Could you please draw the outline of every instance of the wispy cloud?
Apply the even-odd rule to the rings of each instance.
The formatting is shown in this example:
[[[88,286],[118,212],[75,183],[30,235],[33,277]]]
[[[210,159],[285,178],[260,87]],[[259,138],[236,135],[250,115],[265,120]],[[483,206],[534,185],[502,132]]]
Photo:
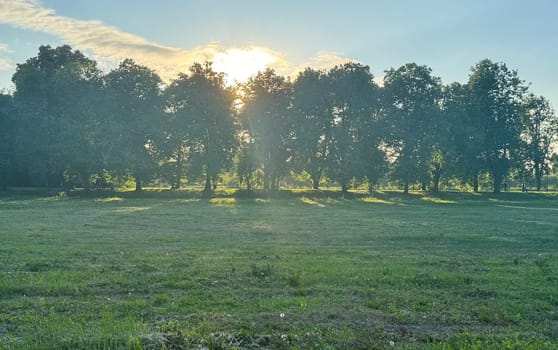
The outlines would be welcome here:
[[[328,69],[338,65],[341,65],[350,61],[356,61],[340,55],[336,53],[330,52],[320,52],[308,62],[307,65],[313,67],[317,69]]]
[[[7,45],[2,43],[0,43],[0,71],[5,71],[10,70],[14,67],[13,66],[10,59],[6,57],[4,57],[4,55],[10,52]]]
[[[12,69],[13,69],[13,65],[11,64],[10,60],[0,57],[0,71],[8,71]]]
[[[83,20],[57,15],[55,10],[43,7],[38,0],[0,0],[0,22],[24,29],[47,33],[56,36],[99,61],[101,65],[111,65],[125,58],[132,58],[139,63],[153,68],[165,79],[170,79],[179,72],[185,72],[195,62],[211,60],[224,65],[223,61],[226,57],[243,58],[238,52],[245,51],[251,51],[265,58],[267,66],[275,68],[279,74],[294,75],[301,69],[301,65],[293,65],[287,61],[285,55],[271,49],[260,47],[234,48],[226,48],[217,43],[212,43],[187,50],[161,45],[95,20]],[[318,68],[326,68],[349,60],[332,53],[321,52],[306,64]],[[9,62],[0,61],[0,69],[8,66]],[[248,54],[247,59],[255,58]]]
[[[284,72],[284,74],[293,76],[304,70],[305,68],[310,67],[314,69],[320,70],[324,70],[332,68],[336,66],[341,65],[348,62],[352,62],[357,61],[340,55],[338,53],[321,51],[323,52],[318,52],[315,56],[311,58],[306,62],[295,67],[290,69],[291,71],[290,73]]]
[[[217,45],[211,44],[188,51],[156,44],[148,41],[138,36],[124,32],[115,27],[106,25],[99,21],[85,21],[57,15],[53,9],[43,8],[39,2],[32,0],[0,0],[0,22],[12,25],[21,28],[51,34],[59,37],[76,48],[91,54],[97,59],[105,59],[119,61],[127,57],[133,58],[138,62],[149,66],[158,70],[161,74],[165,75],[183,71],[195,61],[201,61],[209,59],[220,49]]]

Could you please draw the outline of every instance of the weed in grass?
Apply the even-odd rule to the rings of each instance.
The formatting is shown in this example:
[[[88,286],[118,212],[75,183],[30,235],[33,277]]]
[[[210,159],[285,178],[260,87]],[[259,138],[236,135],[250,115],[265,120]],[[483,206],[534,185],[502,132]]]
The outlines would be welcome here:
[[[154,305],[157,306],[162,306],[170,302],[170,297],[166,294],[160,294],[158,295],[157,295],[153,302]]]
[[[382,300],[376,299],[371,299],[368,299],[365,304],[368,308],[376,310],[379,310],[383,308],[384,307],[384,303]]]
[[[299,272],[295,271],[296,272],[292,272],[287,278],[287,284],[291,287],[299,287],[301,284],[301,277]]]
[[[144,350],[144,348],[140,339],[138,338],[133,338],[129,340],[128,350]]]
[[[535,259],[534,263],[541,273],[546,274],[550,274],[553,270],[555,264],[554,259],[551,255],[547,256],[540,255]]]
[[[160,331],[162,335],[162,339],[158,341],[161,343],[161,347],[167,349],[186,349],[187,341],[184,334],[179,328],[178,323],[170,321],[164,324],[160,327]]]
[[[420,273],[414,277],[413,276],[412,281],[415,285],[419,287],[438,288],[440,285],[440,281],[434,276],[429,273]]]
[[[415,312],[424,312],[428,311],[432,303],[431,300],[425,298],[421,298],[414,302],[414,303],[412,306],[412,310]]]
[[[384,277],[385,277],[393,275],[393,271],[390,269],[386,267],[387,268],[383,268],[381,272]]]
[[[505,315],[503,311],[495,309],[496,308],[483,306],[479,307],[475,310],[475,315],[479,321],[488,324],[496,326],[505,326],[510,324],[511,320]]]
[[[271,264],[267,262],[260,264],[256,263],[252,263],[251,265],[250,272],[250,276],[255,278],[262,279],[270,277],[274,274],[275,270],[274,266]]]

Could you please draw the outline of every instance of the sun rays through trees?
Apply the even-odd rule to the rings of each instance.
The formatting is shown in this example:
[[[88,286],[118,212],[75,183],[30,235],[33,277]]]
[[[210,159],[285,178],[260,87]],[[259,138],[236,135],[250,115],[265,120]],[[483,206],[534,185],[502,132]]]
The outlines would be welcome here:
[[[556,116],[547,99],[532,94],[516,72],[502,63],[484,59],[472,67],[468,82],[444,85],[428,66],[409,63],[386,71],[382,87],[378,85],[368,66],[353,62],[322,70],[307,68],[294,77],[285,77],[270,69],[262,70],[245,82],[230,87],[225,74],[217,72],[211,62],[196,63],[167,83],[152,70],[127,58],[109,72],[100,71],[95,61],[68,46],[41,46],[37,55],[18,65],[12,79],[15,85],[14,94],[0,96],[0,187],[15,186],[82,187],[86,189],[121,185],[130,180],[139,192],[145,184],[158,184],[178,189],[184,183],[198,185],[209,193],[221,184],[273,191],[283,186],[307,186],[317,190],[324,184],[333,184],[345,192],[352,187],[364,185],[372,192],[380,183],[408,191],[412,187],[437,192],[452,183],[452,188],[489,189],[495,193],[507,189],[512,179],[524,189],[531,184],[537,190],[543,189],[543,177],[552,171],[552,157],[558,129]]]

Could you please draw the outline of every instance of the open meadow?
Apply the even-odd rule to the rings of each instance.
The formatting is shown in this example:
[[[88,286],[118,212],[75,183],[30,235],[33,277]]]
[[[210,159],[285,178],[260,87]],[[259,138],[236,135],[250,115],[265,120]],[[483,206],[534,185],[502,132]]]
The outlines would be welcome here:
[[[62,196],[3,195],[0,200],[0,349],[440,349],[558,349],[558,198],[555,194],[513,193],[494,194],[441,194],[433,198],[426,194],[379,193],[372,197],[361,195],[351,199],[308,193],[279,198],[196,198],[192,196],[118,196],[107,198],[70,198]]]

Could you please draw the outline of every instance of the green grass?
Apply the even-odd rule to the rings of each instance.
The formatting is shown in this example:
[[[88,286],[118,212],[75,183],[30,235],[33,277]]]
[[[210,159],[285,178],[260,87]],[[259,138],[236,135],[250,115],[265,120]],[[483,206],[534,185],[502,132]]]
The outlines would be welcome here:
[[[558,343],[558,203],[556,195],[507,193],[499,195],[447,194],[436,196],[415,193],[406,197],[397,193],[353,194],[351,200],[325,192],[306,192],[265,199],[222,196],[210,199],[193,196],[148,194],[143,198],[130,194],[106,198],[41,197],[21,194],[0,196],[0,349],[354,349],[557,349]]]

